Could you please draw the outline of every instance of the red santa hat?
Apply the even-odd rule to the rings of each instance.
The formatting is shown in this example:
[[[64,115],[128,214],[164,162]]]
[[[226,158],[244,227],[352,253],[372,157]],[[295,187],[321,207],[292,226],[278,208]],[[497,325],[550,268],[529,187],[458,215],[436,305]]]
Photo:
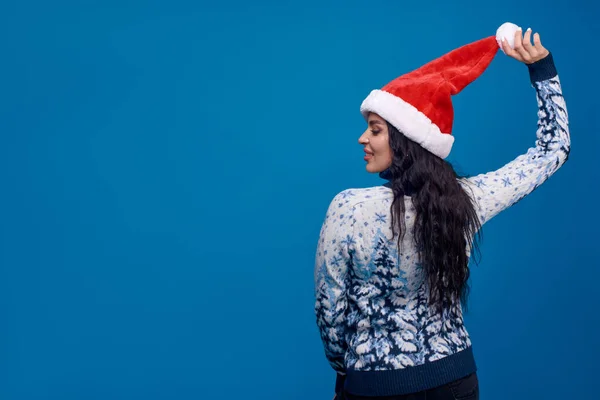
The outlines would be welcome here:
[[[360,109],[366,120],[370,111],[376,113],[400,131],[407,137],[441,158],[446,158],[450,152],[455,139],[452,135],[453,109],[451,98],[482,74],[491,62],[501,45],[502,38],[506,38],[512,48],[515,32],[521,28],[511,23],[506,23],[498,28],[496,35],[485,38],[456,49],[438,58],[411,72],[394,79],[380,90],[373,90],[363,102]]]

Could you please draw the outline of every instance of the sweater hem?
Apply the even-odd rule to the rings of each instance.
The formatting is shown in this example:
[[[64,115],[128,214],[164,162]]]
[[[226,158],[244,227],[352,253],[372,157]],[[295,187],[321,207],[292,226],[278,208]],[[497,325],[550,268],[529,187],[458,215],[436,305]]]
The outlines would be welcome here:
[[[343,388],[349,393],[361,396],[381,396],[400,395],[418,392],[444,385],[467,376],[477,370],[471,346],[466,349],[433,362],[417,366],[394,370],[362,371],[348,369]]]

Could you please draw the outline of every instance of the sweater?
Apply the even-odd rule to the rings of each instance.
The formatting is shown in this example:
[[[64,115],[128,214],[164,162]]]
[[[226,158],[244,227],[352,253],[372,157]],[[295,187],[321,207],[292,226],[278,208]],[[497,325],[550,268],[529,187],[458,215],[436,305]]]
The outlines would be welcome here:
[[[355,395],[370,396],[398,395],[423,391],[464,377],[476,371],[471,341],[464,323],[460,300],[445,311],[444,318],[430,309],[428,287],[412,234],[416,213],[409,196],[405,196],[406,233],[400,249],[392,232],[390,207],[394,195],[389,185],[344,190],[335,196],[329,205],[320,232],[315,259],[315,305],[316,321],[329,363],[337,373],[336,393],[344,389]],[[538,124],[535,144],[523,154],[497,170],[467,178],[458,178],[472,198],[482,225],[535,190],[561,167],[567,159],[570,151],[570,139],[567,110],[552,55],[528,66],[531,82],[536,92],[538,107]]]

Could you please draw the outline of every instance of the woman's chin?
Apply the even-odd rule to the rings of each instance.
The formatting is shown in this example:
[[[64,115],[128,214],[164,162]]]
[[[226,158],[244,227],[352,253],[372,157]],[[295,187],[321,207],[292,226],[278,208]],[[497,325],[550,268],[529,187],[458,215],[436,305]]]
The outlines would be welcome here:
[[[366,165],[366,171],[370,173],[378,173],[382,171],[382,170],[373,165],[369,163],[369,164]]]

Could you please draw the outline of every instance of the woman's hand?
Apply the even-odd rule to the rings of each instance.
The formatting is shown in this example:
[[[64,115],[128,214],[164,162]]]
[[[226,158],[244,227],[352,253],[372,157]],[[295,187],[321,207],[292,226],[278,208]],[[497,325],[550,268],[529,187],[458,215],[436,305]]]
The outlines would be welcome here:
[[[522,38],[522,31],[518,30],[515,34],[514,43],[514,48],[513,50],[504,38],[502,42],[502,47],[506,55],[526,64],[531,64],[544,58],[549,55],[549,51],[542,46],[539,33],[535,33],[533,38],[534,44],[531,44],[531,29],[529,28]]]

